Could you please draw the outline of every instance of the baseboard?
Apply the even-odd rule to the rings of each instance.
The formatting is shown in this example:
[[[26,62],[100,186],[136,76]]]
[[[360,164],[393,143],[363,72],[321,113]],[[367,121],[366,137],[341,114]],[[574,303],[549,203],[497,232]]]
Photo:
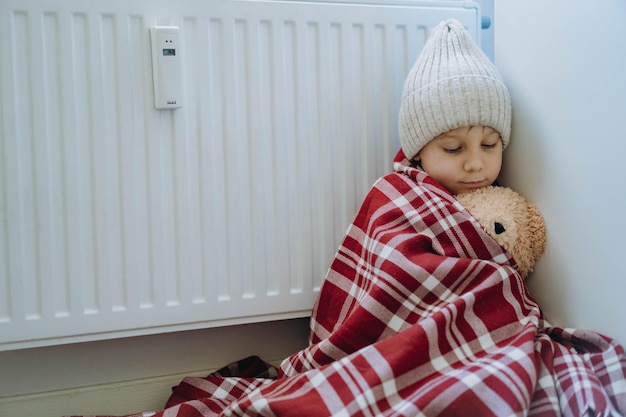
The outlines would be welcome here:
[[[178,384],[185,376],[204,376],[213,371],[202,370],[196,372],[143,379],[109,384],[10,397],[0,399],[0,416],[23,417],[57,417],[75,415],[122,415],[140,412],[162,409],[171,392],[171,387]]]

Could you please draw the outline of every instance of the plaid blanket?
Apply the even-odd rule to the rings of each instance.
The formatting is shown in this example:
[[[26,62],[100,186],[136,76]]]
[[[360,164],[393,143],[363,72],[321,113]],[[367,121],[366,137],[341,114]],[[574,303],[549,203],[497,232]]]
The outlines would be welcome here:
[[[253,357],[234,364],[204,378],[185,378],[175,389],[164,410],[154,415],[159,416],[401,416],[617,416],[626,412],[626,358],[622,347],[609,338],[593,332],[552,327],[547,323],[517,270],[514,260],[490,237],[456,199],[423,172],[397,156],[394,171],[376,182],[364,201],[333,260],[313,311],[309,347],[284,360],[278,370]]]

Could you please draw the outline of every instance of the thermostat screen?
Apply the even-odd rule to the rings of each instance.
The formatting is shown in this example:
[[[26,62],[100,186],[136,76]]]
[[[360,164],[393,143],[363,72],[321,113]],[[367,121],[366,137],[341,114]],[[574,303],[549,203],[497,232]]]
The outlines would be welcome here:
[[[163,49],[163,56],[175,56],[176,54],[176,50],[174,49]]]

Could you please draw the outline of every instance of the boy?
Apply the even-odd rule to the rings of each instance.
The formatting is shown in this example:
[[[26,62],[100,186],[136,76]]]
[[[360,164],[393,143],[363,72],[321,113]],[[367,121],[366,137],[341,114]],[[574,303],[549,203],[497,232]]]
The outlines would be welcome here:
[[[490,185],[496,180],[501,168],[503,151],[509,143],[511,127],[511,106],[509,94],[496,67],[480,49],[458,21],[451,19],[436,26],[405,81],[399,118],[400,138],[404,154],[414,165],[418,165],[452,194],[459,194]]]

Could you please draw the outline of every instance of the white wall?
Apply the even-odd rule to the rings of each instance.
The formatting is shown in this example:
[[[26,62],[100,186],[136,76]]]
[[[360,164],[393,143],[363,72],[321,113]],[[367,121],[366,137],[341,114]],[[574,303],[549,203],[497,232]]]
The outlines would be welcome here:
[[[538,205],[546,219],[549,239],[547,250],[530,279],[531,290],[547,315],[555,324],[599,331],[626,344],[626,302],[626,273],[622,261],[626,247],[626,223],[623,218],[626,201],[626,175],[624,170],[626,150],[626,56],[624,45],[626,38],[626,3],[622,0],[605,0],[600,2],[561,0],[527,0],[523,1],[495,0],[495,60],[510,89],[513,102],[513,133],[511,146],[506,152],[503,182],[521,192]]]
[[[0,416],[39,417],[57,417],[61,415],[92,414],[108,414],[117,415],[162,408],[170,393],[170,387],[178,383],[184,375],[204,375],[230,362],[252,355],[257,355],[267,361],[275,363],[306,346],[308,334],[308,318],[298,319],[126,338],[0,352]],[[116,401],[110,401],[113,394]]]

